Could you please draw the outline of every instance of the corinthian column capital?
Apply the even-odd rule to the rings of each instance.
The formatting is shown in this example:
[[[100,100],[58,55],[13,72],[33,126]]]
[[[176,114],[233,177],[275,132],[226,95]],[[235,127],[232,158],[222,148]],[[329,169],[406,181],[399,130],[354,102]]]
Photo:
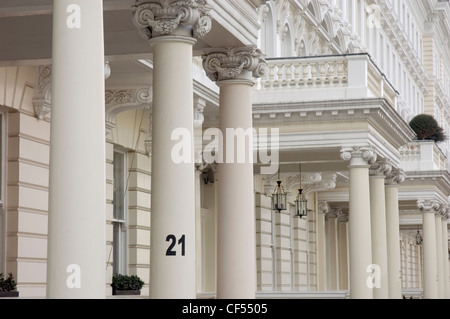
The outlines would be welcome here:
[[[142,36],[148,40],[159,36],[176,35],[191,36],[195,38],[201,38],[211,30],[212,24],[209,13],[211,6],[207,5],[206,0],[195,0],[177,1],[172,3],[168,0],[154,1],[143,2],[132,7],[133,13],[133,21]]]
[[[341,158],[346,161],[350,161],[350,165],[370,165],[374,164],[377,158],[377,154],[375,152],[371,147],[367,146],[353,146],[355,147],[343,148],[341,151]]]
[[[418,208],[423,212],[429,212],[436,213],[440,211],[441,209],[441,204],[439,201],[435,200],[431,200],[427,199],[428,200],[418,200],[417,203]]]
[[[402,169],[398,168],[394,168],[388,175],[387,173],[385,184],[388,185],[396,185],[400,184],[404,182],[406,178],[406,175]]]
[[[203,66],[208,77],[215,82],[234,79],[249,80],[253,81],[253,78],[258,78],[264,75],[266,70],[267,64],[261,51],[255,47],[249,46],[247,47],[221,48],[215,48],[205,49],[205,53],[203,56]]]
[[[376,161],[370,168],[370,176],[377,176],[384,177],[391,173],[392,169],[392,164],[385,160],[380,160],[382,161]]]

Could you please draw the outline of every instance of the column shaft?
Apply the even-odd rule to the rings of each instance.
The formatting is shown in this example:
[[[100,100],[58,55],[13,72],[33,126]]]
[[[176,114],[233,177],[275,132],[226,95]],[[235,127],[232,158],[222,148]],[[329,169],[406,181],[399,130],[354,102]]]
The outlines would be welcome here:
[[[338,241],[337,234],[338,236],[337,223],[337,216],[327,217],[328,240],[328,271],[329,275],[328,282],[328,290],[338,290],[339,284],[339,274],[338,251]]]
[[[373,263],[379,266],[380,271],[379,286],[375,286],[373,293],[375,299],[388,299],[388,266],[387,245],[386,222],[385,182],[385,177],[375,176],[370,178],[371,229],[372,237],[372,259]]]
[[[195,172],[195,209],[196,233],[195,231],[196,239],[196,292],[205,292],[204,268],[205,264],[204,260],[205,260],[204,238],[203,237],[205,233],[205,220],[203,217],[201,206],[201,183],[204,183],[201,180],[201,172],[197,170]]]
[[[444,274],[444,264],[442,244],[442,233],[441,218],[441,214],[436,214],[435,217],[435,226],[436,242],[437,264],[437,270],[438,274],[437,278],[438,284],[438,298],[440,299],[444,299],[445,295]]]
[[[392,185],[390,186],[386,186],[386,225],[387,229],[386,233],[387,239],[388,269],[389,299],[402,299],[401,265],[400,236],[398,194],[398,185]]]
[[[244,148],[239,148],[237,142],[234,147],[235,155],[245,153],[246,159],[245,163],[231,163],[227,163],[227,150],[233,141],[226,136],[227,129],[241,128],[245,130],[252,128],[252,115],[251,86],[248,81],[240,81],[231,80],[219,82],[220,96],[219,127],[224,136],[223,153],[225,162],[218,165],[218,242],[217,297],[221,299],[235,298],[240,299],[248,299],[255,298],[256,280],[256,256],[253,177],[253,164],[252,159],[247,157],[252,146],[252,136],[249,135]]]
[[[105,178],[105,110],[103,26],[103,6],[100,0],[59,0],[53,2],[53,37],[52,104],[49,194],[47,279],[47,298],[77,299],[82,298],[105,298],[105,279],[105,246],[106,242],[105,229],[106,217]]]
[[[338,253],[339,267],[339,285],[338,290],[348,290],[348,252],[347,245],[348,247],[347,233],[347,229],[348,221],[338,221],[338,239],[339,243],[338,246],[339,255]]]
[[[449,270],[449,264],[448,255],[449,251],[448,240],[448,234],[447,217],[444,217],[441,222],[442,232],[442,241],[443,245],[442,246],[444,275],[443,282],[444,280],[445,299],[450,299]]]
[[[326,245],[325,222],[325,212],[318,212],[316,215],[317,219],[317,223],[316,227],[317,233],[316,237],[317,243],[317,281],[318,291],[323,291],[327,289],[326,284],[328,279],[327,278],[328,274],[326,270]]]
[[[350,264],[350,291],[352,299],[373,299],[373,290],[368,284],[369,273],[368,268],[372,263],[372,253],[371,248],[372,244],[370,218],[370,201],[369,178],[369,167],[354,166],[350,166],[350,183],[349,234]]]
[[[437,274],[437,259],[435,227],[435,218],[433,212],[423,212],[423,243],[424,283],[424,299],[438,299]]]
[[[151,264],[150,273],[150,297],[155,298],[174,298],[189,299],[196,298],[195,227],[195,185],[193,149],[193,95],[192,72],[192,50],[195,39],[179,36],[165,36],[153,39],[154,57],[153,119],[152,158]],[[176,187],[181,181],[183,185],[182,190]]]

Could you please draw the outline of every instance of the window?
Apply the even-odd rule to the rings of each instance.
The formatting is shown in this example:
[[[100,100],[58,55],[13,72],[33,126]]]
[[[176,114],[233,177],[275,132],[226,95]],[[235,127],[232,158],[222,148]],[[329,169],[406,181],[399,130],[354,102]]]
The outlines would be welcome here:
[[[268,6],[267,5],[268,9],[266,20],[264,22],[262,30],[262,50],[269,58],[275,56],[274,51],[274,25],[273,21],[272,12],[269,5]]]
[[[120,149],[116,149],[114,152],[113,169],[114,186],[113,197],[113,273],[127,274],[128,270],[127,263],[127,257],[128,253],[127,244],[127,176],[127,169],[126,152]]]
[[[384,58],[385,44],[383,35],[380,32],[379,39],[379,49],[380,63],[380,67],[383,69],[385,69],[385,62],[384,64],[385,59]]]
[[[286,31],[284,35],[284,39],[282,39],[281,56],[284,57],[291,57],[292,55],[291,35],[290,29],[288,25],[285,25],[285,26],[284,30]]]

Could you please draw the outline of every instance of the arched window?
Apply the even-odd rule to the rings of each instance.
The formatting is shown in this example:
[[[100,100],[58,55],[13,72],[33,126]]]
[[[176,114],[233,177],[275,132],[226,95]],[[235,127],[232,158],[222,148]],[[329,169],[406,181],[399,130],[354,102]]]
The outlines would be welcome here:
[[[290,57],[293,55],[292,52],[292,38],[289,26],[286,24],[284,27],[281,42],[281,56],[284,57]]]
[[[305,41],[302,39],[301,39],[298,46],[297,50],[297,54],[300,58],[301,57],[307,56],[307,53]]]
[[[275,53],[275,42],[274,38],[275,34],[274,30],[273,13],[270,6],[268,5],[267,4],[268,9],[267,14],[264,21],[263,20],[262,31],[262,39],[261,48],[263,52],[266,56],[267,58],[274,57]]]

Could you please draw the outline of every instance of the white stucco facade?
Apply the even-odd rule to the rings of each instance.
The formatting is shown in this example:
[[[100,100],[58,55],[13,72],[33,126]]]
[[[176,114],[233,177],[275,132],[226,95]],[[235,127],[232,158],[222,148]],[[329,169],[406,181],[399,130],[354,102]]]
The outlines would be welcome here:
[[[112,273],[137,274],[146,282],[140,295],[151,298],[351,298],[355,299],[450,298],[448,215],[450,190],[449,158],[450,142],[418,141],[408,122],[417,114],[431,114],[450,137],[450,6],[448,1],[417,0],[187,1],[153,1],[75,0],[61,3],[58,11],[51,0],[38,0],[33,6],[22,0],[0,3],[0,26],[12,32],[0,35],[4,48],[0,49],[1,178],[0,183],[0,272],[14,274],[21,297],[38,298],[96,298],[111,297]],[[219,128],[226,146],[231,140],[225,130],[252,129],[257,133],[233,150],[249,155],[243,163],[211,163],[205,156],[211,148],[222,146],[208,137]],[[271,208],[271,194],[279,179],[287,193],[288,207],[280,212]],[[295,218],[295,199],[300,187],[308,200],[308,217]],[[81,265],[81,288],[64,284],[72,273],[63,266]],[[271,134],[277,133],[276,152],[262,153]],[[173,160],[175,146],[192,145],[176,153],[189,161],[178,163]],[[190,142],[172,132],[189,132]],[[90,296],[85,292],[92,284],[98,290]],[[103,33],[99,31],[98,16],[104,19]],[[107,64],[112,72],[104,77],[102,68]],[[76,32],[88,32],[93,39],[78,36]],[[267,157],[277,169],[268,172]],[[416,233],[420,233],[424,242],[416,244]],[[171,23],[164,24],[164,8]],[[59,20],[61,31],[50,26]],[[30,31],[30,20],[40,27]]]

